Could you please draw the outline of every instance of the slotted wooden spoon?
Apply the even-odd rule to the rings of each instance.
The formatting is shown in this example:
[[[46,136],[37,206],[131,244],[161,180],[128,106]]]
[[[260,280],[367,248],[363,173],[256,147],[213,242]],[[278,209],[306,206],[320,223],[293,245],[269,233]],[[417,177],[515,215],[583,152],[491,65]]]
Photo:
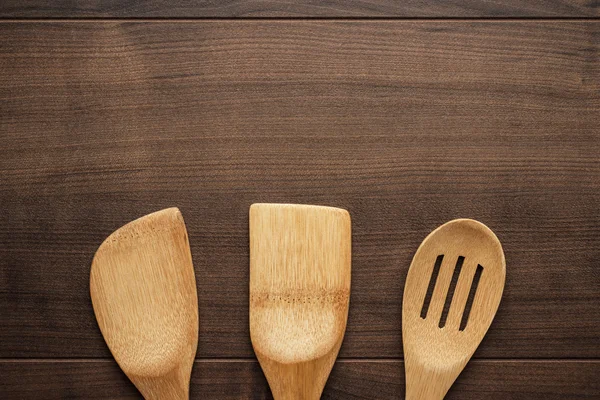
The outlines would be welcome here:
[[[346,210],[329,207],[281,204],[253,204],[250,209],[250,330],[253,347],[276,400],[310,400],[319,399],[339,351],[346,327],[349,303],[351,264],[351,234],[350,217]]]
[[[147,400],[188,399],[190,376],[198,340],[198,304],[195,278],[187,233],[182,216],[177,208],[169,208],[145,216],[122,227],[109,236],[98,249],[92,263],[90,279],[90,290],[94,311],[103,336],[118,364]]]
[[[436,228],[422,243],[415,254],[407,276],[403,298],[403,336],[406,382],[406,400],[438,400],[443,398],[478,346],[486,333],[498,309],[505,282],[505,258],[500,242],[492,231],[480,222],[467,219],[457,219]]]

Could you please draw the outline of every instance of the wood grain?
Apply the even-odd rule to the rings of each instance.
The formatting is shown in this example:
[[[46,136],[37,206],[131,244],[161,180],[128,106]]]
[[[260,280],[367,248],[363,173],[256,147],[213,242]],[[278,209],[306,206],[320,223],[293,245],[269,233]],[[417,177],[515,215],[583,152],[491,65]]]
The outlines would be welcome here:
[[[181,0],[173,1],[161,0],[139,1],[109,1],[81,0],[76,2],[65,0],[3,0],[0,4],[0,17],[9,18],[182,18],[283,17],[410,17],[547,17],[587,17],[600,16],[600,4],[594,0],[500,0],[492,2],[483,0],[464,0],[459,2],[450,0],[408,0],[404,1],[384,0],[289,0],[285,1],[265,0],[242,0],[199,1]]]
[[[600,385],[596,377],[600,374],[600,361],[503,361],[475,360],[470,362],[446,396],[445,400],[479,400],[483,398],[493,400],[518,399],[544,400],[597,399],[600,394]],[[84,361],[47,361],[0,362],[0,375],[3,379],[0,391],[1,398],[27,400],[40,398],[41,392],[47,400],[71,398],[94,399],[142,399],[140,395],[112,360]],[[361,361],[337,360],[324,391],[322,399],[369,399],[388,400],[403,398],[405,390],[404,386],[403,365],[401,361]],[[257,362],[249,360],[233,361],[196,361],[193,371],[190,392],[190,399],[272,399],[267,383]]]
[[[319,400],[342,343],[347,323],[351,282],[351,220],[347,211],[339,208],[310,205],[257,203],[252,205],[249,212],[250,274],[249,284],[250,292],[249,322],[252,345],[275,399],[288,400]]]
[[[340,357],[401,357],[401,301],[405,277],[412,257],[422,239],[442,222],[463,216],[483,221],[500,237],[510,269],[501,306],[488,334],[473,357],[600,357],[600,275],[598,271],[600,249],[600,22],[430,21],[207,21],[141,23],[91,22],[75,23],[0,23],[0,35],[0,265],[0,357],[110,357],[94,319],[87,289],[91,257],[104,238],[124,223],[158,209],[178,205],[186,221],[196,270],[201,324],[198,353],[200,357],[252,357],[248,326],[248,207],[255,202],[287,202],[329,205],[348,209],[353,217],[353,278],[348,325]]]

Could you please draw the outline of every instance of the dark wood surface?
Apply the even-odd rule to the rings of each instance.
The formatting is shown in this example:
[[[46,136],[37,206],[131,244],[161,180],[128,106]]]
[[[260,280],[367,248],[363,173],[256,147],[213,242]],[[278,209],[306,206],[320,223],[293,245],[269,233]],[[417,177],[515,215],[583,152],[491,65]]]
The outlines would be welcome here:
[[[216,1],[168,0],[128,1],[111,0],[107,1],[89,0],[3,0],[0,4],[0,17],[23,18],[172,18],[290,17],[294,18],[313,17],[382,17],[386,18],[453,17],[486,17],[490,18],[503,17],[600,17],[600,3],[596,0],[498,0],[494,1],[480,0],[406,0],[402,1],[390,0],[248,0],[220,0]]]
[[[324,398],[400,398],[404,392],[402,372],[401,303],[405,275],[417,246],[432,229],[455,217],[477,218],[492,228],[502,241],[507,259],[507,283],[499,312],[485,340],[447,398],[550,399],[599,397],[600,313],[600,21],[305,21],[269,20],[116,22],[112,21],[6,21],[0,22],[0,318],[0,398],[139,398],[115,365],[97,327],[89,298],[89,266],[96,248],[109,233],[130,220],[167,206],[180,206],[188,228],[197,277],[200,312],[200,340],[191,393],[196,398],[268,398],[268,388],[254,359],[248,332],[248,206],[254,202],[294,202],[347,207],[353,219],[353,271],[350,315],[345,341]]]

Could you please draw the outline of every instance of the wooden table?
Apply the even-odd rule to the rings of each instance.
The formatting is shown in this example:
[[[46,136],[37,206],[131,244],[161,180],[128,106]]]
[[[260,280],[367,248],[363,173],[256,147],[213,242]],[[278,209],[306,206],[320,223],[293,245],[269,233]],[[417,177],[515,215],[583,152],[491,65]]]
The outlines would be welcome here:
[[[0,399],[141,398],[111,357],[95,321],[89,296],[89,268],[94,251],[108,234],[130,220],[164,207],[179,206],[187,223],[198,284],[200,323],[199,345],[190,394],[197,399],[269,399],[271,394],[253,353],[248,332],[248,206],[254,202],[289,202],[331,205],[349,209],[353,220],[353,270],[350,315],[344,343],[322,398],[329,399],[399,399],[404,393],[400,305],[406,273],[417,246],[433,228],[456,217],[476,218],[495,230],[503,244],[508,264],[504,298],[489,333],[446,398],[451,399],[599,399],[600,393],[600,7],[597,1],[570,0],[428,1],[242,1],[202,2],[156,0],[141,2],[7,0],[0,2],[0,278]]]

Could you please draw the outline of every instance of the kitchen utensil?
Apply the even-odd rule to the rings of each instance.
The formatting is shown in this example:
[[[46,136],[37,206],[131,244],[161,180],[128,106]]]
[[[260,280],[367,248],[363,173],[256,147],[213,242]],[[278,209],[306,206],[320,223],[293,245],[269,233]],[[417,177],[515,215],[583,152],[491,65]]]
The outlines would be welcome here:
[[[319,398],[336,358],[343,339],[348,315],[351,267],[351,226],[348,212],[342,209],[318,206],[281,204],[253,204],[250,209],[250,330],[253,347],[271,388],[275,400],[313,400]]]
[[[145,216],[127,224],[110,235],[98,249],[92,263],[90,279],[90,290],[94,311],[101,331],[117,363],[147,400],[188,399],[190,376],[198,340],[198,304],[195,278],[187,233],[182,216],[177,208],[169,208]]]
[[[480,222],[467,219],[457,219],[436,228],[421,244],[414,257],[407,276],[403,298],[403,335],[407,400],[438,400],[443,398],[478,346],[486,333],[498,309],[505,282],[505,258],[500,242],[493,232]]]

